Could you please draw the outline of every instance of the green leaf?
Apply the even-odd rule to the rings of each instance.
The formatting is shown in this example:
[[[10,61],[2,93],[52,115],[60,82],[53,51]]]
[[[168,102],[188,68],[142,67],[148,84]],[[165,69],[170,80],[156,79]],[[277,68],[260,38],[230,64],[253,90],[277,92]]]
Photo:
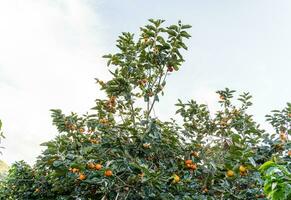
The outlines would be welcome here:
[[[268,161],[264,163],[264,164],[259,167],[259,171],[263,172],[267,170],[267,169],[276,165],[273,161]]]
[[[181,29],[188,29],[192,27],[191,25],[182,25]]]
[[[157,95],[155,95],[154,98],[155,101],[159,102],[159,96]]]
[[[53,166],[56,167],[60,167],[63,163],[63,161],[57,160],[56,159],[53,163]]]
[[[175,31],[178,31],[178,26],[174,25],[172,25],[167,28],[171,29]]]
[[[187,39],[191,37],[191,35],[189,35],[186,31],[182,31],[180,34],[182,35],[180,36],[187,38]]]
[[[249,157],[248,159],[253,166],[256,167],[256,163],[254,159],[252,158],[254,157]]]
[[[168,28],[167,33],[172,36],[176,36],[178,34],[174,31],[169,29]]]

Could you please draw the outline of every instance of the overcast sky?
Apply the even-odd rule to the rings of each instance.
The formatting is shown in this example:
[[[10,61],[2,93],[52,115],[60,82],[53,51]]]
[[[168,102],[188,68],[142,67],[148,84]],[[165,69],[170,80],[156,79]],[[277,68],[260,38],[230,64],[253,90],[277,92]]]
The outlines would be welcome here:
[[[100,94],[94,80],[95,76],[108,80],[109,76],[102,55],[115,50],[115,40],[122,31],[137,32],[139,27],[145,24],[148,18],[161,18],[167,20],[166,24],[176,23],[180,19],[184,22],[192,25],[191,33],[192,37],[187,43],[190,51],[184,53],[186,61],[180,71],[170,76],[166,90],[166,94],[158,105],[157,111],[163,119],[174,116],[175,109],[173,105],[178,97],[185,100],[192,98],[208,104],[213,111],[217,108],[215,91],[227,87],[234,89],[240,92],[247,91],[251,92],[254,98],[254,105],[250,111],[264,127],[269,128],[264,121],[264,115],[274,108],[282,109],[291,98],[291,1],[287,0],[219,0],[187,0],[183,1],[155,0],[140,1],[134,0],[27,0],[0,0],[0,119],[2,119],[6,138],[2,144],[5,148],[0,159],[4,160],[10,164],[17,160],[24,160],[32,164],[41,151],[39,144],[53,138],[57,133],[51,122],[49,108],[62,108],[66,113],[73,111],[80,113],[84,113],[94,105],[94,101]]]

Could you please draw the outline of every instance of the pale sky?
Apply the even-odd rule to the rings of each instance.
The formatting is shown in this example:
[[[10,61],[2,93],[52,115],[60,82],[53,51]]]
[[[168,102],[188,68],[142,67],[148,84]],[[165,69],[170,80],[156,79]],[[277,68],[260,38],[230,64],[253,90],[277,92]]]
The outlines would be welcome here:
[[[193,98],[202,103],[208,104],[211,110],[215,110],[217,98],[215,91],[227,87],[241,92],[250,91],[255,99],[251,112],[263,127],[269,128],[264,121],[264,115],[274,108],[282,109],[291,98],[291,1],[287,0],[202,0],[174,0],[149,0],[145,1],[129,0],[0,0],[0,119],[2,119],[6,138],[1,145],[5,147],[0,158],[10,164],[17,160],[24,160],[32,164],[41,151],[39,144],[53,138],[57,133],[51,122],[49,108],[61,108],[67,113],[74,111],[82,114],[88,111],[94,104],[94,99],[100,96],[94,77],[109,79],[105,62],[100,56],[115,50],[115,41],[120,33],[126,31],[137,32],[140,26],[144,25],[149,18],[161,18],[166,20],[166,24],[176,23],[179,19],[183,22],[192,25],[191,33],[192,37],[187,43],[190,51],[184,53],[186,61],[179,72],[175,73],[169,77],[165,96],[158,105],[157,112],[160,117],[164,119],[174,117],[176,98],[185,100]]]

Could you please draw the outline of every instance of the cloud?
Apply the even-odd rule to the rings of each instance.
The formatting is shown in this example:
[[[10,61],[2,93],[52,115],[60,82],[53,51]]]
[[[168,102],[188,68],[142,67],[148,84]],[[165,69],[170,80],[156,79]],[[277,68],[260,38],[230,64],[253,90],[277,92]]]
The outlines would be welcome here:
[[[36,157],[41,151],[39,144],[54,137],[56,132],[51,123],[49,108],[62,108],[65,112],[75,111],[83,114],[92,106],[97,95],[97,88],[93,81],[95,77],[106,77],[107,73],[102,60],[103,48],[98,48],[103,35],[97,30],[101,25],[100,19],[93,7],[86,1],[69,0],[61,1],[42,1],[30,0],[22,1],[13,0],[0,2],[0,91],[1,95],[0,104],[0,119],[2,119],[6,138],[1,145],[6,147],[1,158],[9,163],[23,159],[30,163],[34,162]]]

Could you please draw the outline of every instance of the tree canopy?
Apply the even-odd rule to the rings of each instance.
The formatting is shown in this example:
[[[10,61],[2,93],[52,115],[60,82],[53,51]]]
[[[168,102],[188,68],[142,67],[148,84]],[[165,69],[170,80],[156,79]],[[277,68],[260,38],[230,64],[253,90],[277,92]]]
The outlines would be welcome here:
[[[185,101],[177,100],[175,117],[168,121],[162,121],[153,114],[154,109],[164,92],[168,76],[177,73],[184,61],[182,54],[187,49],[186,40],[191,37],[187,31],[192,26],[183,24],[179,21],[176,25],[164,26],[164,20],[150,20],[148,25],[140,28],[140,35],[136,38],[132,33],[122,33],[117,40],[117,52],[105,55],[112,78],[107,81],[96,79],[100,89],[106,93],[106,99],[97,99],[90,113],[82,116],[75,113],[66,115],[59,109],[51,109],[53,122],[59,132],[55,139],[41,144],[46,147],[32,167],[22,161],[14,163],[5,179],[0,183],[0,199],[94,199],[111,200],[126,199],[130,200],[147,199],[179,199],[184,200],[197,199],[265,199],[269,197],[276,199],[287,199],[291,197],[290,182],[290,141],[288,137],[291,132],[291,106],[290,102],[282,111],[275,110],[266,118],[275,129],[275,133],[266,133],[247,111],[252,104],[252,96],[247,92],[239,94],[228,88],[217,91],[219,110],[213,114],[209,110],[207,106],[194,100]],[[181,118],[181,123],[176,120]]]

